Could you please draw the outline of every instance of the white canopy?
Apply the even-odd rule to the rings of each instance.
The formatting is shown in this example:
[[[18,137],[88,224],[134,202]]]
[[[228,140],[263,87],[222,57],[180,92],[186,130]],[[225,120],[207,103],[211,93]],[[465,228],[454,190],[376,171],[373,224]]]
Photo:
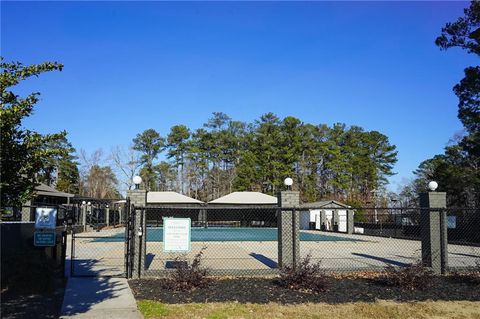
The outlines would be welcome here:
[[[188,204],[203,204],[203,202],[199,200],[186,196],[176,192],[170,191],[165,191],[163,192],[147,192],[147,203],[149,204],[153,203],[162,204],[171,204],[175,203]]]
[[[265,194],[258,192],[248,192],[235,192],[216,199],[209,202],[209,204],[237,204],[258,205],[275,205],[279,202],[276,197]]]

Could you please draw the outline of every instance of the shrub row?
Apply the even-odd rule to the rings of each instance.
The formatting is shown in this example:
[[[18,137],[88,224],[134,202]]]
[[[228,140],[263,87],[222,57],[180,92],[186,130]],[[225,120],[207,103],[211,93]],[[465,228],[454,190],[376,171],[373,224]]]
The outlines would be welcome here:
[[[321,268],[321,261],[313,263],[309,254],[294,266],[286,266],[281,268],[279,276],[275,279],[275,283],[282,287],[290,289],[315,293],[319,293],[327,290],[330,276]],[[202,266],[203,255],[205,247],[194,257],[191,263],[184,256],[174,259],[175,269],[164,282],[165,288],[177,291],[185,291],[207,287],[210,281],[208,269]],[[417,262],[405,267],[394,267],[388,264],[382,273],[374,277],[375,280],[391,286],[412,290],[428,288],[434,275],[430,269]],[[467,274],[474,282],[480,283],[480,262],[475,269]]]

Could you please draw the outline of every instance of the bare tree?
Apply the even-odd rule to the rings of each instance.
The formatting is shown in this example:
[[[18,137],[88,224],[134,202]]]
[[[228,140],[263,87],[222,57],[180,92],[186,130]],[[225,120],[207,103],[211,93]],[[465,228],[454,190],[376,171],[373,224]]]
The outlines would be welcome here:
[[[80,166],[79,171],[80,177],[79,194],[83,196],[88,196],[88,190],[87,186],[88,182],[88,177],[93,166],[100,166],[103,160],[103,149],[98,149],[94,151],[90,154],[86,151],[84,149],[80,149],[78,156],[80,162]]]
[[[127,149],[123,146],[118,146],[118,145],[112,148],[108,159],[111,164],[114,168],[116,172],[117,177],[121,185],[121,191],[131,190],[133,186],[132,180],[134,176],[139,174],[139,170],[141,166],[140,156],[139,152],[138,152],[133,149],[133,145],[130,145]]]

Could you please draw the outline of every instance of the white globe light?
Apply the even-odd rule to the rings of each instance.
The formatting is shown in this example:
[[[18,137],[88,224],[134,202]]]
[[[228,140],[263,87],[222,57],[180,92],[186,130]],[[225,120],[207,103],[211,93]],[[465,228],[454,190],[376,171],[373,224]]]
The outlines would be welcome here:
[[[142,179],[141,177],[137,175],[138,176],[134,176],[133,179],[133,183],[136,185],[138,185],[142,183]]]
[[[88,204],[89,207],[91,204],[91,202],[86,203]]]
[[[82,201],[82,205],[85,205],[86,203],[86,201]]]
[[[428,183],[428,187],[431,191],[435,191],[438,187],[438,183],[434,181],[432,181]]]
[[[293,183],[293,179],[288,177],[289,178],[285,178],[284,183],[286,186],[291,186]]]

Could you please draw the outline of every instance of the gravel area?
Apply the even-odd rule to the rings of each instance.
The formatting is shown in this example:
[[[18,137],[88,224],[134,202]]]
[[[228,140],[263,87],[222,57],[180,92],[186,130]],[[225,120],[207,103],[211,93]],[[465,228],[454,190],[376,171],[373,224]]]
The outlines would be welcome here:
[[[480,285],[459,277],[436,277],[431,280],[430,288],[421,290],[410,290],[389,286],[377,278],[328,278],[328,286],[326,291],[318,294],[289,290],[278,286],[273,279],[263,278],[242,278],[214,279],[207,288],[198,289],[188,292],[176,292],[163,288],[162,279],[150,279],[130,280],[129,282],[136,299],[143,299],[154,300],[169,304],[237,301],[243,303],[265,303],[274,302],[286,304],[292,304],[308,302],[323,303],[369,302],[379,300],[411,301],[440,300],[455,300],[480,301]]]

